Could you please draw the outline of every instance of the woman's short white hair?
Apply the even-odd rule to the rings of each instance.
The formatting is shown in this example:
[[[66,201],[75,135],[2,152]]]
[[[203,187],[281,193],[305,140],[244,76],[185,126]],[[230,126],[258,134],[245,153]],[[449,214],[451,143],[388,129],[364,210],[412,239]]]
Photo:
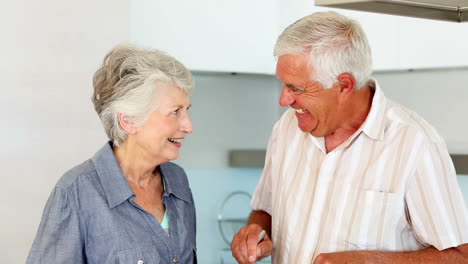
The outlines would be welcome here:
[[[127,139],[127,133],[120,125],[118,117],[119,113],[123,114],[133,122],[138,125],[143,124],[151,112],[157,109],[157,95],[158,87],[170,85],[178,88],[190,95],[194,82],[191,73],[185,66],[174,58],[161,51],[154,49],[144,49],[129,45],[118,45],[109,52],[105,57],[101,66],[94,75],[93,82],[94,91],[92,99],[95,109],[101,120],[108,137],[117,146]]]
[[[331,11],[327,12],[320,12],[314,13],[299,20],[285,29],[278,39],[275,46],[274,55],[279,56],[290,54],[308,54],[313,71],[311,79],[320,83],[326,88],[330,88],[337,81],[337,77],[343,73],[349,73],[353,75],[356,81],[356,88],[358,89],[366,85],[370,78],[372,70],[372,64],[371,51],[365,34],[358,22],[336,12]]]

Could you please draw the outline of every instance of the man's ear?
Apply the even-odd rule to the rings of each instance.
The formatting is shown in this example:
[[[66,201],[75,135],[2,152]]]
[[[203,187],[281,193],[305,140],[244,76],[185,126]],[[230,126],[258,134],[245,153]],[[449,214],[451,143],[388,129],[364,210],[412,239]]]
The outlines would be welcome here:
[[[356,87],[356,81],[353,75],[349,73],[343,73],[338,76],[338,81],[340,88],[340,92],[339,103],[341,104],[347,101],[350,97],[354,91]]]
[[[119,125],[129,134],[135,134],[137,130],[137,128],[134,121],[133,122],[132,118],[122,113],[118,113],[118,117]]]

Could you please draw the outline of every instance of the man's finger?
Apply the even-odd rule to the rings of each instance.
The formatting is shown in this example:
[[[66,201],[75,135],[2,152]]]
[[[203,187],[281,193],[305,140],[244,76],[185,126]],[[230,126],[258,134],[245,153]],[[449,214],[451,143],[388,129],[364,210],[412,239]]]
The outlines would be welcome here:
[[[269,239],[265,239],[265,240],[257,245],[257,257],[258,259],[266,257],[270,255],[271,255],[273,247],[272,241]]]
[[[242,243],[242,235],[239,233],[235,235],[231,244],[231,246],[232,256],[240,263],[246,263],[245,259],[242,253],[241,247]],[[245,245],[244,248],[245,250]],[[246,250],[244,251],[246,252]],[[246,255],[246,253],[244,254]]]
[[[247,238],[247,245],[248,261],[251,262],[255,262],[257,258],[257,251],[258,237],[258,233],[257,233],[253,232],[255,233],[250,233]]]

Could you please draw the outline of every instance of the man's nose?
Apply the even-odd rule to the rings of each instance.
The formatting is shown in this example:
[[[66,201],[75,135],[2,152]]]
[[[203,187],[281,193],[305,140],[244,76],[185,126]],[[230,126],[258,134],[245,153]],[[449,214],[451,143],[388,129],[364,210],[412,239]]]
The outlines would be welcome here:
[[[288,106],[294,103],[294,98],[290,91],[285,87],[283,87],[282,90],[279,101],[279,104],[284,107]]]

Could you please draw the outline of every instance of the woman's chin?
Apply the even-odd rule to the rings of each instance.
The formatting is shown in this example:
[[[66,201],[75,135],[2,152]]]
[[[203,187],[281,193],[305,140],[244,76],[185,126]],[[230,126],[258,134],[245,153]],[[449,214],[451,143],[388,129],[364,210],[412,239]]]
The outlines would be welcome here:
[[[167,155],[168,162],[169,161],[175,160],[179,158],[180,152],[178,151],[171,151],[171,153]]]

